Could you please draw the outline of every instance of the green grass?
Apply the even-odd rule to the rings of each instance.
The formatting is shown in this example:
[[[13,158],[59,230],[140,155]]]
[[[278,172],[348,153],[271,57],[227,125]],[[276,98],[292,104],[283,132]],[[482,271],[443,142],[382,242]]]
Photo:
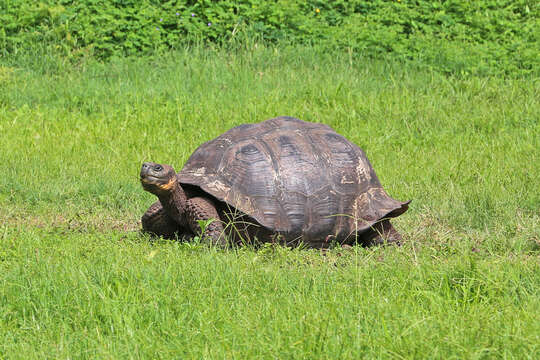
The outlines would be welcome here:
[[[0,66],[0,145],[2,164],[0,194],[0,358],[362,358],[540,358],[540,167],[540,84],[537,79],[451,78],[394,63],[364,63],[339,54],[325,54],[309,48],[267,48],[259,46],[235,53],[194,48],[151,59],[118,59],[106,64],[88,62],[70,66],[60,59],[23,57],[3,60]],[[217,250],[196,244],[152,243],[138,232],[140,215],[155,199],[141,189],[137,176],[142,160],[170,163],[179,170],[193,149],[237,124],[258,121],[285,114],[328,124],[365,149],[387,191],[396,199],[413,199],[410,210],[394,223],[407,236],[404,247],[320,251],[279,248]]]

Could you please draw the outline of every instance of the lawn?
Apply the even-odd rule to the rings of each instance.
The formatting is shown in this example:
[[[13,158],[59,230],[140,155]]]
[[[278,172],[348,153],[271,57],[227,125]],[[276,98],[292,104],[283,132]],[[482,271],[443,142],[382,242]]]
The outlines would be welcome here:
[[[71,64],[54,57],[23,57],[0,60],[0,152],[3,167],[0,184],[0,358],[247,358],[290,359],[424,358],[540,358],[540,84],[537,78],[510,79],[448,76],[396,63],[375,62],[305,47],[252,47],[234,52],[193,47],[151,58],[114,59],[104,65],[93,61]],[[222,250],[200,245],[151,240],[139,232],[141,215],[155,199],[139,185],[138,174],[142,161],[169,163],[179,170],[196,147],[236,125],[261,121],[281,114],[327,124],[365,150],[386,190],[396,199],[413,200],[409,211],[393,222],[406,238],[403,247],[336,249],[323,253],[317,250],[273,247]]]

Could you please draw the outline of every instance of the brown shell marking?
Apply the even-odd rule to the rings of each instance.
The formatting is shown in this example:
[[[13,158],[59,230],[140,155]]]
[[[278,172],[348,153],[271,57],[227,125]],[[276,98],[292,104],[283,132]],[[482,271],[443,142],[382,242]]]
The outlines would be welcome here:
[[[330,233],[349,234],[359,229],[365,229],[383,217],[399,215],[406,210],[407,204],[390,198],[384,191],[364,152],[358,147],[326,125],[306,122],[291,117],[280,117],[257,124],[239,125],[215,139],[203,144],[195,151],[179,174],[179,182],[198,186],[211,195],[249,215],[264,226],[275,231],[303,237],[309,241]]]

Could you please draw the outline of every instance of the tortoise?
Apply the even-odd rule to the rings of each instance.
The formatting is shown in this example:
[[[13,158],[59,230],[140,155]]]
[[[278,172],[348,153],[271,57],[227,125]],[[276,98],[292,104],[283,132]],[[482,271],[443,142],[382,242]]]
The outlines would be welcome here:
[[[364,151],[327,125],[307,122],[291,117],[278,117],[255,124],[246,124],[235,127],[214,139],[203,144],[195,150],[178,174],[171,166],[150,162],[143,163],[140,174],[143,189],[156,195],[159,200],[150,206],[141,219],[143,231],[163,237],[189,240],[198,234],[209,242],[223,246],[231,242],[277,242],[288,245],[304,244],[316,248],[328,247],[331,243],[369,245],[385,243],[400,243],[401,236],[388,220],[407,211],[410,201],[404,202],[393,199],[384,190]],[[208,226],[201,228],[201,220],[210,222]]]

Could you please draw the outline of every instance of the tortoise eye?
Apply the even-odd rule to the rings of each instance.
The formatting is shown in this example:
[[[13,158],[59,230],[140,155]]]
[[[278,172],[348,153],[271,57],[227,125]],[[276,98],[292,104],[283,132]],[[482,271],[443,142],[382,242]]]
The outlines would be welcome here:
[[[155,171],[159,171],[163,170],[163,167],[160,165],[156,165],[154,168]]]

